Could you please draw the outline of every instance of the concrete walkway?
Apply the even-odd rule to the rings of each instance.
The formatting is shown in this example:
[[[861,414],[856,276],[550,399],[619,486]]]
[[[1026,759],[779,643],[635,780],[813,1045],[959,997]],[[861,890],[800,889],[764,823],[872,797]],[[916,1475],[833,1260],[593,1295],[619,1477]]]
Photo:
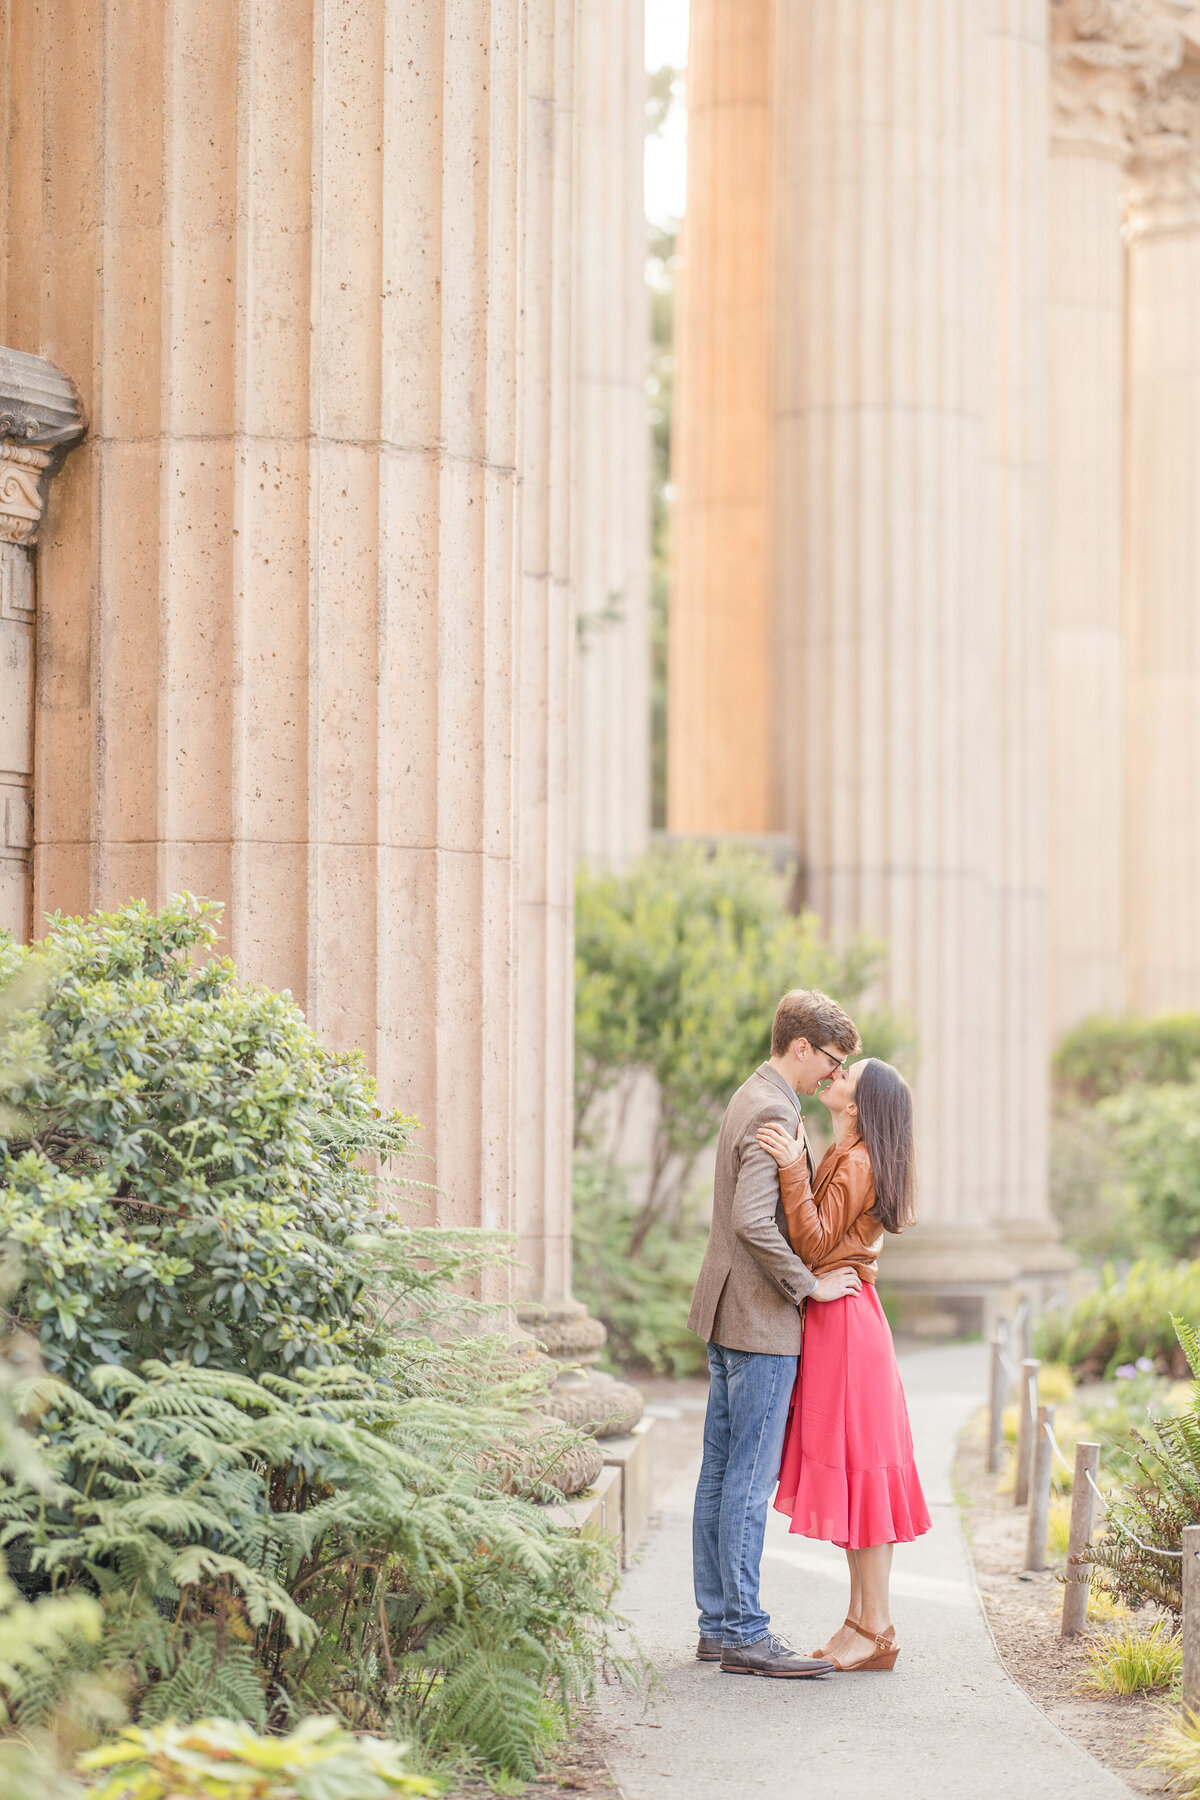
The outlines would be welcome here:
[[[922,1480],[934,1519],[932,1532],[896,1552],[893,1579],[894,1618],[903,1648],[894,1673],[789,1682],[735,1678],[694,1660],[696,1628],[690,1573],[690,1513],[699,1457],[661,1499],[661,1522],[648,1535],[641,1561],[626,1577],[617,1603],[665,1683],[648,1705],[617,1689],[605,1690],[600,1709],[611,1769],[625,1800],[811,1800],[1130,1800],[1131,1790],[1058,1731],[1008,1677],[994,1649],[974,1584],[951,1490],[951,1468],[956,1434],[985,1391],[985,1348],[974,1344],[916,1352],[902,1362]],[[799,1648],[810,1649],[841,1621],[846,1594],[845,1557],[833,1548],[788,1534],[786,1519],[771,1511],[763,1563],[763,1593],[775,1626]]]

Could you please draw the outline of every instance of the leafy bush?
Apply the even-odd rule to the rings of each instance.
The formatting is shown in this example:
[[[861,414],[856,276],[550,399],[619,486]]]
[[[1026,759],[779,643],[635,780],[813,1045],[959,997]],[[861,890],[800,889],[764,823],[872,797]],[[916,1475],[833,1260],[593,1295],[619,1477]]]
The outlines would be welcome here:
[[[721,1115],[733,1091],[769,1053],[772,1012],[782,992],[796,986],[818,986],[853,1006],[878,973],[883,950],[874,940],[859,936],[837,951],[822,941],[816,916],[788,911],[786,881],[763,856],[739,849],[682,845],[648,854],[621,875],[581,872],[576,891],[576,1142],[597,1149],[597,1101],[607,1094],[608,1157],[639,1077],[652,1076],[659,1102],[647,1191],[631,1231],[631,1250],[636,1254],[656,1219],[677,1226],[697,1157],[717,1134]],[[893,1056],[901,1039],[900,1027],[890,1015],[876,1013],[859,1022],[874,1054]]]
[[[357,1241],[381,1218],[364,1157],[389,1159],[409,1148],[413,1121],[381,1111],[361,1058],[337,1056],[311,1031],[289,996],[239,984],[228,960],[202,960],[214,940],[217,908],[184,897],[155,915],[141,902],[99,920],[56,920],[45,957],[9,943],[0,948],[0,985],[34,1002],[9,1011],[3,1038],[0,1095],[10,1119],[0,1145],[0,1232],[29,1252],[13,1323],[37,1334],[46,1366],[78,1384],[95,1363],[161,1357],[242,1369],[321,1365],[377,1350],[370,1310],[358,1304],[367,1272]]]
[[[1128,1016],[1095,1016],[1083,1022],[1063,1038],[1053,1058],[1054,1075],[1062,1091],[1087,1104],[1121,1093],[1134,1084],[1190,1083],[1200,1065],[1200,1013],[1187,1012],[1143,1018]]]
[[[1132,1261],[1146,1246],[1145,1235],[1114,1138],[1113,1127],[1102,1108],[1059,1095],[1051,1111],[1049,1138],[1049,1194],[1052,1209],[1066,1240],[1079,1257],[1091,1262]]]
[[[1135,1628],[1126,1623],[1114,1634],[1084,1646],[1090,1670],[1084,1686],[1088,1691],[1113,1696],[1158,1692],[1171,1688],[1180,1677],[1182,1668],[1182,1645],[1180,1637],[1160,1619],[1147,1630]]]
[[[1184,1377],[1189,1370],[1172,1322],[1174,1316],[1200,1320],[1200,1263],[1172,1264],[1148,1258],[1135,1263],[1122,1277],[1111,1267],[1105,1268],[1100,1286],[1079,1300],[1069,1313],[1047,1313],[1038,1324],[1035,1352],[1047,1361],[1067,1363],[1075,1373],[1086,1378],[1101,1377],[1148,1359],[1163,1373]]]
[[[644,1234],[637,1257],[630,1257],[629,1244],[637,1216],[622,1170],[606,1168],[598,1159],[582,1151],[575,1156],[573,1228],[576,1294],[608,1328],[607,1354],[618,1366],[677,1376],[689,1375],[707,1367],[705,1345],[685,1325],[707,1238],[707,1222],[685,1213],[675,1231],[657,1219]]]
[[[0,1493],[0,1518],[14,1576],[25,1590],[99,1603],[99,1642],[76,1638],[6,1691],[17,1725],[36,1729],[82,1680],[116,1668],[140,1723],[221,1713],[280,1728],[314,1705],[359,1728],[419,1735],[423,1748],[529,1779],[590,1682],[604,1644],[614,1567],[608,1545],[555,1530],[536,1506],[552,1461],[576,1440],[529,1412],[549,1374],[500,1336],[454,1335],[455,1287],[498,1253],[485,1237],[407,1228],[381,1205],[367,1163],[386,1165],[409,1145],[412,1122],[382,1109],[360,1060],[328,1052],[287,997],[239,984],[229,963],[210,961],[214,910],[182,898],[156,916],[136,905],[90,921],[59,921],[42,951],[0,949],[1,1230],[23,1250],[24,1270],[7,1310],[14,1341],[35,1341],[53,1375],[31,1374],[22,1395],[52,1486],[14,1465]]]
[[[1200,1251],[1200,1082],[1135,1089],[1102,1102],[1096,1110],[1111,1132],[1112,1141],[1143,1243],[1148,1240],[1170,1257],[1190,1257]]]
[[[437,1791],[433,1784],[405,1770],[403,1746],[345,1732],[333,1717],[310,1717],[286,1737],[262,1737],[225,1719],[207,1719],[188,1726],[168,1725],[149,1731],[128,1727],[117,1741],[81,1758],[83,1772],[102,1772],[102,1778],[88,1791],[88,1800],[350,1800],[391,1800],[394,1795],[431,1795]]]
[[[1200,1244],[1200,1012],[1150,1017],[1099,1017],[1085,1021],[1062,1041],[1055,1056],[1056,1095],[1051,1132],[1051,1198],[1069,1243],[1085,1258],[1128,1259],[1150,1247],[1172,1256],[1190,1255]]]

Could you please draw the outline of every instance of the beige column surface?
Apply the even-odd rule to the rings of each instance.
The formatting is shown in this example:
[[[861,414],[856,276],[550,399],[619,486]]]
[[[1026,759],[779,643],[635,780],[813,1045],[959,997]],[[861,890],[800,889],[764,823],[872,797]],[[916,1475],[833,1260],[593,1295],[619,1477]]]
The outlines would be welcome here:
[[[1124,562],[1125,558],[1125,254],[1120,235],[1123,182],[1139,100],[1183,60],[1185,9],[1148,4],[1084,5],[1078,0],[1052,0],[1052,117],[1049,352],[1050,457],[1048,842],[1049,1011],[1052,1040],[1091,1013],[1121,1011],[1125,1004],[1126,811]]]
[[[1190,47],[1187,61],[1141,104],[1135,126],[1128,217],[1128,433],[1129,455],[1127,635],[1128,677],[1126,804],[1127,995],[1138,1012],[1200,1006],[1200,605],[1200,302],[1200,53]]]
[[[768,674],[771,640],[769,613],[770,283],[768,240],[771,0],[693,0],[689,46],[687,211],[682,233],[677,303],[668,697],[668,827],[684,833],[761,833],[780,827],[772,806]]]
[[[290,988],[333,1043],[362,1046],[387,1098],[418,1115],[438,1222],[513,1227],[518,1173],[558,1195],[544,1279],[561,1291],[568,1229],[562,1207],[569,1084],[570,844],[565,802],[569,624],[565,589],[570,175],[571,4],[541,10],[513,0],[85,0],[71,9],[11,0],[5,11],[12,67],[2,340],[48,354],[80,382],[93,430],[60,479],[42,542],[34,905],[80,911],[187,888],[227,902],[227,942],[246,976]]]
[[[516,1186],[520,1297],[538,1300],[550,1312],[583,1315],[586,1309],[571,1300],[571,1200],[573,1032],[573,921],[570,680],[574,653],[570,583],[572,343],[574,214],[572,84],[576,54],[574,0],[555,0],[530,12],[524,120],[522,370],[518,461],[521,472],[518,731],[518,914]],[[592,1324],[599,1343],[604,1329]]]
[[[890,1001],[911,1009],[919,1041],[923,1217],[931,1224],[978,1223],[981,1214],[978,969],[996,950],[986,928],[985,865],[976,821],[980,761],[991,749],[982,674],[989,575],[983,564],[986,381],[982,352],[983,283],[981,63],[987,8],[949,8],[914,0],[822,0],[778,14],[774,86],[776,286],[774,576],[778,618],[775,707],[789,723],[780,769],[783,821],[798,844],[807,898],[833,933],[872,927],[888,941]]]
[[[1047,1223],[1046,822],[1047,709],[1046,700],[1047,275],[1050,236],[1047,11],[1043,0],[992,0],[983,48],[987,300],[982,353],[987,375],[985,455],[985,567],[978,573],[993,584],[987,607],[980,700],[990,737],[974,823],[987,876],[985,936],[995,943],[994,955],[971,954],[972,1004],[979,1008],[979,1063],[964,1124],[977,1143],[981,1216],[1003,1222],[1005,1238],[1020,1246],[1023,1273],[1057,1269],[1065,1258]]]
[[[1133,71],[1126,61],[1100,69],[1080,55],[1105,42],[1077,35],[1071,8],[1056,0],[1053,73],[1048,393],[1050,418],[1049,539],[1048,1002],[1052,1039],[1092,1013],[1121,1011],[1123,1003],[1123,883],[1124,645],[1122,583],[1124,428],[1124,253],[1120,236],[1122,183],[1133,104]]]
[[[648,310],[645,276],[646,232],[643,198],[643,152],[645,129],[644,0],[579,0],[576,165],[575,369],[572,432],[574,518],[572,555],[576,596],[576,849],[581,858],[599,866],[620,867],[646,847],[650,820],[650,723],[648,581],[649,445],[646,405]]]

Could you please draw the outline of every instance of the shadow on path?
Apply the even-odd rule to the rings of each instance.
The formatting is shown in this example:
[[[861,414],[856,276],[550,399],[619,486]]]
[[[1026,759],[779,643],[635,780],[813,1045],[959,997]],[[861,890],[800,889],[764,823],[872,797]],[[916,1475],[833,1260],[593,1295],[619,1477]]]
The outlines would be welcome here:
[[[950,1484],[957,1432],[986,1389],[986,1346],[971,1344],[916,1351],[901,1359],[920,1471],[935,1525],[927,1537],[897,1549],[893,1577],[894,1619],[903,1648],[895,1672],[791,1682],[735,1678],[694,1660],[696,1622],[691,1593],[689,1513],[699,1462],[700,1414],[692,1460],[660,1498],[661,1521],[647,1537],[641,1562],[626,1575],[617,1603],[664,1682],[644,1712],[640,1701],[616,1689],[604,1690],[599,1709],[610,1767],[626,1800],[755,1800],[998,1800],[1128,1800],[1132,1790],[1064,1736],[1008,1677],[995,1652],[971,1575]],[[763,1593],[775,1626],[802,1650],[822,1642],[845,1614],[845,1557],[833,1547],[788,1534],[786,1519],[771,1511],[763,1560]]]

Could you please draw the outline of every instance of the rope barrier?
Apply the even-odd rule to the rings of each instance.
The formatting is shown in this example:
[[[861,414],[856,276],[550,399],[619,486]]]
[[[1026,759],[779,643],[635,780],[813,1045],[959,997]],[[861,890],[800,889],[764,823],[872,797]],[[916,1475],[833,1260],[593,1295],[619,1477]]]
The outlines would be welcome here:
[[[1043,1428],[1050,1442],[1053,1453],[1057,1456],[1059,1461],[1066,1470],[1073,1475],[1074,1471],[1072,1464],[1068,1462],[1059,1445],[1054,1432],[1048,1421],[1044,1421]],[[1090,1472],[1084,1471],[1089,1474],[1090,1480]]]
[[[1122,1536],[1136,1544],[1143,1552],[1165,1558],[1182,1560],[1183,1551],[1165,1549],[1147,1544],[1127,1527],[1114,1520],[1110,1520],[1110,1528]],[[1094,1493],[1104,1507],[1107,1514],[1107,1499],[1097,1485],[1089,1470],[1084,1470],[1085,1476]]]

